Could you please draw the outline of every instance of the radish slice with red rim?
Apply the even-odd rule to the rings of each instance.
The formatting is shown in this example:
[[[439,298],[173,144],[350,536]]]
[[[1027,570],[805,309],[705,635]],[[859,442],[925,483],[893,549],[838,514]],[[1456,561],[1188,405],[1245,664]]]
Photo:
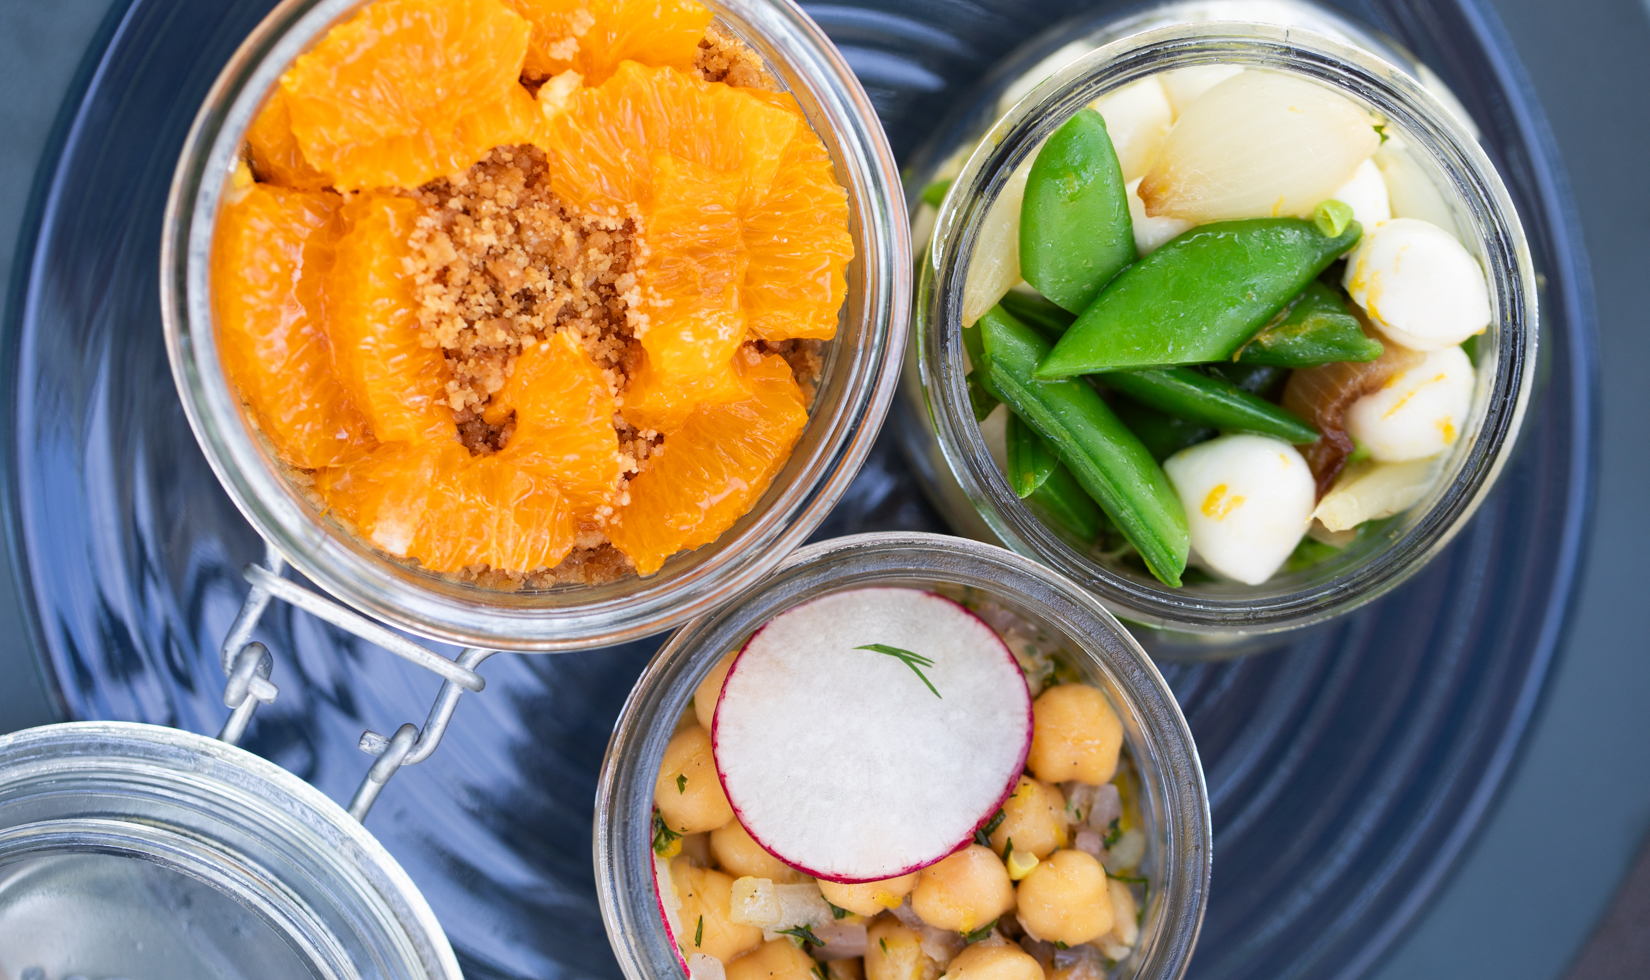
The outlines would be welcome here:
[[[869,588],[830,594],[785,611],[756,632],[736,658],[722,687],[713,724],[714,757],[727,797],[750,836],[777,858],[821,879],[853,883],[892,878],[932,864],[969,842],[974,831],[990,819],[1013,789],[1025,763],[1032,733],[1031,699],[1023,674],[1008,647],[991,627],[956,601],[906,588]]]

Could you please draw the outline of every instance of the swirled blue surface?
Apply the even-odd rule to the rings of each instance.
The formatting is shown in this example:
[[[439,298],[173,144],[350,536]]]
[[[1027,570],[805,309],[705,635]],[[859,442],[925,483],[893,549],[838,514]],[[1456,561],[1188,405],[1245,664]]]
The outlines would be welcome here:
[[[1454,862],[1496,792],[1542,690],[1572,591],[1591,472],[1591,307],[1573,216],[1541,114],[1493,19],[1472,1],[1372,0],[1345,9],[1406,43],[1445,77],[1484,126],[1486,147],[1510,183],[1544,280],[1542,381],[1517,456],[1480,514],[1447,552],[1405,588],[1363,611],[1241,662],[1166,668],[1203,752],[1215,821],[1214,889],[1192,977],[1320,978],[1357,976],[1391,943]],[[169,177],[193,112],[225,59],[270,5],[265,1],[139,0],[109,21],[58,136],[55,167],[39,188],[3,341],[8,392],[5,500],[32,605],[32,637],[69,716],[141,720],[214,733],[225,718],[215,648],[246,591],[238,569],[261,554],[261,544],[218,487],[188,431],[163,354],[157,294],[159,227]],[[367,821],[431,901],[471,977],[615,977],[596,906],[590,864],[590,811],[597,768],[619,706],[656,641],[574,655],[494,658],[485,665],[487,692],[463,700],[441,750],[395,778]],[[302,614],[277,606],[259,633],[276,655],[280,699],[260,712],[245,744],[345,801],[369,760],[354,747],[360,732],[423,719],[437,679]],[[994,61],[1077,8],[1048,0],[923,0],[895,5],[868,1],[807,7],[842,48],[874,99],[897,153],[908,155]],[[887,439],[818,535],[891,528],[942,529]]]

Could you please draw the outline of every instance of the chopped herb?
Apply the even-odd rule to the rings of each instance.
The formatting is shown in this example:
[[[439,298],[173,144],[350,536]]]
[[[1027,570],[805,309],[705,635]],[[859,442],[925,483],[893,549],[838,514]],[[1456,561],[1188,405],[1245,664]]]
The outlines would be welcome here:
[[[1148,878],[1141,876],[1131,876],[1119,874],[1108,874],[1109,878],[1131,884],[1140,884],[1145,885],[1149,883]]]
[[[1066,950],[1070,948],[1068,944],[1062,941],[1056,941],[1054,944],[1057,950]]]
[[[991,818],[976,834],[976,841],[983,846],[987,846],[991,835],[1000,827],[1006,818],[1005,812],[1000,808]]]
[[[879,945],[883,953],[887,955],[888,950],[885,938],[879,938]]]
[[[686,775],[677,775],[676,784],[678,787],[679,794],[685,793],[685,787],[688,781]]]
[[[1102,841],[1102,846],[1108,850],[1121,838],[1123,832],[1119,826],[1120,818],[1113,818],[1108,825],[1107,832]]]
[[[995,919],[978,929],[964,933],[963,936],[965,943],[972,944],[988,937],[996,926],[999,919]]]
[[[812,971],[819,980],[830,980],[826,965],[822,962],[815,961]]]
[[[1013,841],[1012,837],[1008,837],[1002,852],[1002,859],[1006,865],[1013,848]]]
[[[820,940],[812,931],[809,925],[805,924],[788,929],[776,930],[780,934],[789,935],[796,939],[800,946],[807,944],[818,946],[825,945],[824,941]]]
[[[844,918],[849,914],[848,910],[837,906],[826,899],[826,903],[832,911],[833,918],[839,920]]]
[[[878,643],[860,646],[853,649],[871,651],[895,657],[912,669],[927,687],[938,697],[942,697],[934,686],[922,672],[921,667],[934,667],[934,661],[917,653]]]
[[[660,855],[666,855],[670,850],[673,843],[680,839],[682,835],[670,829],[664,822],[661,814],[655,811],[653,819],[654,827],[652,845],[655,852]]]
[[[1379,137],[1379,145],[1383,144],[1390,138],[1386,131],[1386,124],[1376,124],[1372,127]]]
[[[921,201],[937,208],[943,200],[954,179],[943,179],[934,181],[925,187],[921,193]]]
[[[703,915],[699,915],[698,920],[694,943],[695,947],[702,947],[703,925]]]

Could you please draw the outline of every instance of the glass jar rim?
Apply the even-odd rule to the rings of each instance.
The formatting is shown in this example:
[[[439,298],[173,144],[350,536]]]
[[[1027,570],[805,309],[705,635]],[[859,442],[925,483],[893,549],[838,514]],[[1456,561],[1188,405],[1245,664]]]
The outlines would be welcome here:
[[[917,365],[936,439],[953,475],[992,533],[1020,553],[1034,556],[1090,588],[1110,610],[1132,623],[1184,632],[1222,635],[1267,633],[1300,628],[1349,611],[1398,586],[1442,549],[1478,507],[1506,461],[1527,407],[1536,365],[1537,301],[1533,264],[1517,212],[1498,174],[1464,120],[1415,78],[1375,54],[1313,31],[1261,23],[1214,20],[1152,29],[1111,42],[1069,63],[1026,95],[986,133],[948,190],[935,222],[933,242],[920,266],[915,315]],[[1077,551],[1032,515],[999,474],[974,420],[966,386],[959,320],[966,267],[988,210],[1016,167],[1071,113],[1109,91],[1165,69],[1230,62],[1295,73],[1331,86],[1383,115],[1397,133],[1422,141],[1426,158],[1453,181],[1451,189],[1478,225],[1462,228],[1485,265],[1490,285],[1496,345],[1480,352],[1479,370],[1494,380],[1478,383],[1468,439],[1449,454],[1445,478],[1412,510],[1417,514],[1397,539],[1337,577],[1306,588],[1229,587],[1223,592],[1175,589],[1113,571]]]
[[[239,157],[242,135],[285,68],[335,23],[369,0],[285,0],[248,36],[214,83],[185,141],[165,211],[160,266],[162,312],[170,364],[190,428],[223,488],[258,533],[311,581],[353,608],[431,639],[495,649],[550,652],[620,643],[672,628],[755,581],[804,540],[846,490],[870,450],[895,391],[908,322],[913,264],[897,165],[865,90],[827,37],[792,0],[704,0],[714,13],[763,57],[796,97],[827,146],[849,193],[850,229],[857,247],[849,272],[848,304],[834,353],[827,347],[826,366],[802,441],[757,506],[711,545],[675,555],[658,574],[595,585],[571,585],[530,592],[508,592],[454,582],[390,560],[321,517],[255,438],[220,362],[211,302],[210,263],[212,235],[226,180]]]
[[[597,788],[594,851],[598,897],[609,936],[627,980],[657,980],[678,962],[660,923],[649,827],[657,764],[700,678],[729,650],[774,615],[813,596],[861,586],[942,584],[976,589],[1061,632],[1071,650],[1110,682],[1127,703],[1118,706],[1130,748],[1137,756],[1149,750],[1156,777],[1148,781],[1145,761],[1136,762],[1169,849],[1159,860],[1161,878],[1150,891],[1158,912],[1135,977],[1174,980],[1183,975],[1195,946],[1207,900],[1212,842],[1208,797],[1195,742],[1169,686],[1138,642],[1090,593],[1052,569],[1000,547],[951,536],[914,532],[886,532],[848,536],[810,544],[791,554],[769,577],[728,606],[684,625],[654,657],[628,696],[609,743]]]
[[[365,827],[313,786],[275,764],[235,746],[189,731],[133,722],[89,721],[46,725],[0,736],[0,859],[15,861],[71,855],[104,855],[140,861],[194,880],[260,917],[311,967],[340,976],[355,975],[352,958],[371,957],[392,976],[457,979],[463,974],[433,910],[399,864]]]

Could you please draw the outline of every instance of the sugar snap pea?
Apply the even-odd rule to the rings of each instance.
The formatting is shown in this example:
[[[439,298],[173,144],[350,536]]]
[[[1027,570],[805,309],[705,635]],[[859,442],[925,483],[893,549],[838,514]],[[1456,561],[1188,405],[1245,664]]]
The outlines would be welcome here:
[[[1006,458],[1009,482],[1016,495],[1023,499],[1028,497],[1046,482],[1055,468],[1060,465],[1058,455],[1038,434],[1017,415],[1010,414],[1006,428]]]
[[[1025,280],[1056,305],[1075,314],[1085,309],[1111,279],[1137,258],[1125,182],[1101,113],[1085,107],[1064,123],[1043,145],[1029,172],[1022,201],[1019,250],[1020,269]]]
[[[968,394],[972,411],[976,422],[983,422],[1001,402],[986,386],[985,373],[982,367],[971,372],[967,377]]]
[[[1320,280],[1313,280],[1287,307],[1239,350],[1236,359],[1239,363],[1270,365],[1289,368],[1307,367],[1341,361],[1367,362],[1380,357],[1384,350],[1380,341],[1366,335],[1335,290]]]
[[[1026,499],[1027,504],[1039,517],[1050,521],[1066,530],[1081,542],[1092,543],[1099,537],[1105,518],[1100,508],[1093,499],[1078,483],[1067,467],[1057,463],[1049,478]]]
[[[1261,218],[1209,223],[1188,231],[1121,272],[1080,315],[1038,369],[1037,376],[1044,379],[1141,367],[1183,365],[1227,360],[1328,265],[1356,242],[1362,231],[1356,222],[1348,223],[1340,236],[1325,236],[1313,222],[1294,218]]]
[[[1141,441],[1159,463],[1181,450],[1216,437],[1219,430],[1198,423],[1172,417],[1127,398],[1119,398],[1110,404],[1118,416]]]
[[[1170,586],[1179,586],[1189,551],[1185,513],[1165,474],[1139,439],[1118,419],[1091,385],[1078,380],[1039,381],[1035,376],[1036,366],[1049,352],[1049,343],[998,305],[978,320],[991,382],[1005,403],[1050,443],[1078,483],[1096,502],[1138,552],[1153,575]]]
[[[1317,441],[1321,435],[1313,427],[1294,413],[1226,382],[1190,368],[1176,367],[1104,373],[1097,376],[1099,381],[1141,403],[1175,417],[1223,429],[1256,433],[1296,444],[1307,444]]]
[[[1043,297],[1015,289],[1010,291],[999,301],[1003,308],[1022,322],[1036,330],[1046,339],[1053,343],[1068,329],[1076,317]]]
[[[1227,361],[1203,366],[1206,372],[1247,392],[1275,402],[1281,397],[1282,389],[1291,372],[1275,366],[1240,363]]]

